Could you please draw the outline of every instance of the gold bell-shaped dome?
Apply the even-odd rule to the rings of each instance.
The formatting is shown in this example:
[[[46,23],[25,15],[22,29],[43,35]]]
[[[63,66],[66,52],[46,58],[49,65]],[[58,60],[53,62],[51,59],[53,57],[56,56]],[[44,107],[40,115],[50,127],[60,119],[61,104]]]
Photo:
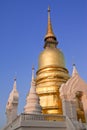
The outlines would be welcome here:
[[[39,63],[38,67],[40,67],[37,69],[45,68],[43,67],[50,66],[56,66],[65,68],[65,64],[64,57],[63,53],[57,48],[53,48],[49,47],[51,48],[47,48],[42,52],[41,53],[39,57]]]

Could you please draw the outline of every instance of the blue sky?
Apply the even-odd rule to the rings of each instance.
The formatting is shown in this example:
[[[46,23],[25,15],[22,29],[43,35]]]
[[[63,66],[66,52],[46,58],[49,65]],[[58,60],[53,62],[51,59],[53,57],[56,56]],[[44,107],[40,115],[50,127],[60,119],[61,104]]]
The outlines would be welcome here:
[[[58,46],[62,51],[64,53],[66,64],[67,70],[68,68],[70,75],[72,71],[72,64],[75,63],[78,71],[81,77],[87,82],[87,58],[86,60],[87,52],[87,0],[33,0],[0,0],[0,128],[4,125],[6,121],[5,112],[5,108],[9,94],[12,89],[14,76],[16,75],[17,79],[17,88],[19,92],[20,96],[19,105],[19,110],[18,108],[19,113],[23,112],[23,109],[25,104],[26,96],[28,92],[30,87],[31,75],[31,69],[33,64],[35,66],[35,70],[37,70],[38,66],[38,57],[40,53],[43,49],[44,41],[44,37],[46,33],[47,25],[47,9],[50,4],[51,10],[51,18],[53,29],[54,32],[59,42]]]

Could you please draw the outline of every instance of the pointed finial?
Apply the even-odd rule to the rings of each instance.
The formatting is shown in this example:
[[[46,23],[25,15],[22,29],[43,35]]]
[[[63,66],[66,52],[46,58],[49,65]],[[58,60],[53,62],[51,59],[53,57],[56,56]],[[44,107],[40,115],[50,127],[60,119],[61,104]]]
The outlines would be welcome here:
[[[76,66],[74,62],[73,67],[75,67]]]
[[[50,19],[50,10],[51,12],[49,5],[48,7],[48,16]]]
[[[49,5],[48,8],[48,12],[52,11],[51,10]]]
[[[16,81],[16,77],[14,77],[14,81]]]
[[[14,80],[13,90],[16,90],[16,77],[15,75]]]
[[[18,80],[17,79],[16,76],[17,78],[17,72],[15,72],[14,81]]]
[[[33,64],[32,66],[32,70],[34,70],[35,69]]]
[[[47,32],[45,36],[44,41],[47,41],[48,38],[52,38],[51,41],[56,41],[56,38],[53,32],[52,25],[51,25],[50,12],[50,7],[48,7],[48,21]],[[57,44],[57,43],[56,42],[56,44]]]
[[[57,40],[53,32],[51,21],[50,14],[50,10],[51,12],[50,7],[48,7],[48,21],[47,32],[44,39],[45,43],[44,48],[48,45],[47,44],[51,43],[55,44],[55,47],[58,43]]]
[[[35,69],[33,64],[32,69],[32,80],[34,80],[34,71]]]
[[[78,74],[76,67],[76,65],[74,63],[73,66],[72,76],[76,76],[74,75]]]

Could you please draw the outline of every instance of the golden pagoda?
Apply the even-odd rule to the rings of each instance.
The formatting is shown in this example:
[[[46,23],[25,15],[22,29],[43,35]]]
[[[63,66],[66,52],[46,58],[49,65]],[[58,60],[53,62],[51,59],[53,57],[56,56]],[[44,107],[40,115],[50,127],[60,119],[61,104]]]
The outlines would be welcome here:
[[[45,44],[44,45],[44,49],[39,56],[38,69],[38,71],[36,73],[36,89],[38,96],[39,94],[40,100],[40,104],[42,107],[42,113],[45,114],[62,114],[62,105],[59,92],[59,89],[62,83],[65,83],[69,78],[68,70],[65,67],[65,63],[63,54],[59,48],[57,48],[57,43],[58,45],[57,39],[53,32],[50,16],[50,8],[48,8],[48,21],[47,32],[44,39]]]

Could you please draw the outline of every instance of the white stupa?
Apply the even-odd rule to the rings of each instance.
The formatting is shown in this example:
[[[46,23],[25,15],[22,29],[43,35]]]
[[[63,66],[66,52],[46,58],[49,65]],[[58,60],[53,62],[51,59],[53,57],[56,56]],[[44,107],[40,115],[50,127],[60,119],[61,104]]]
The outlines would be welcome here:
[[[14,79],[14,82],[13,89],[10,94],[8,100],[6,107],[6,110],[7,122],[8,123],[12,122],[17,116],[17,112],[18,104],[19,96],[18,92],[16,88],[16,79]]]
[[[24,108],[24,112],[26,113],[35,114],[40,114],[42,111],[41,107],[39,103],[39,98],[36,92],[35,80],[34,75],[34,67],[32,67],[32,76],[31,87],[26,99],[26,104]]]

